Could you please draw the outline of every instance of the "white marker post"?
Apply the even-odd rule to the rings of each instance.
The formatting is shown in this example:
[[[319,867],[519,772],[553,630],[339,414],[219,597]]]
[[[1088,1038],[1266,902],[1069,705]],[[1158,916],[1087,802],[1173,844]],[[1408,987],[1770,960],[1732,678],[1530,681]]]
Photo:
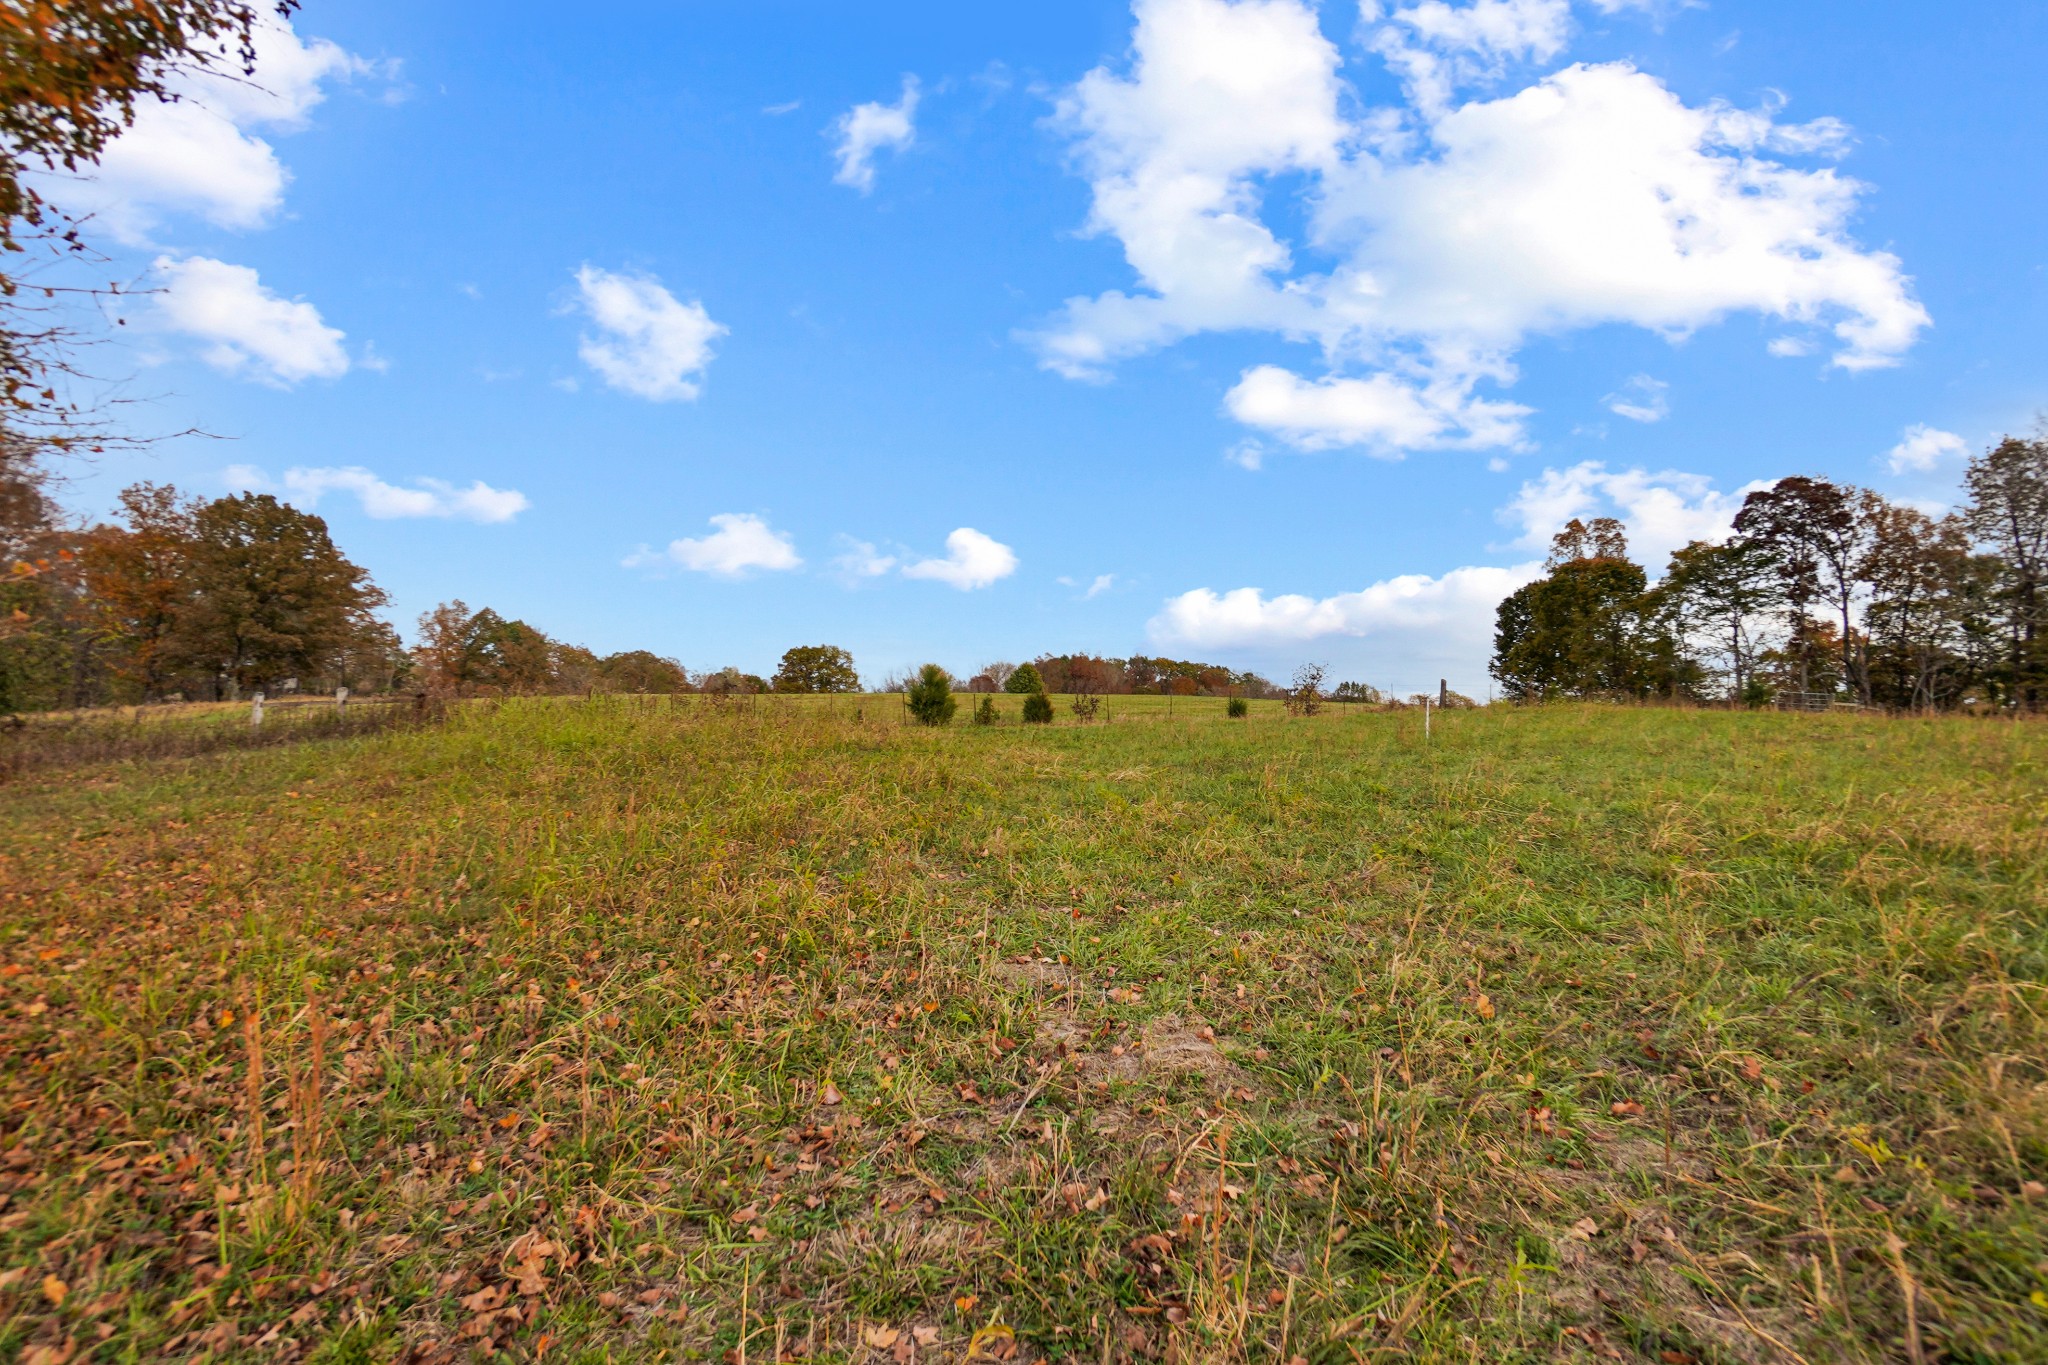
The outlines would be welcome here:
[[[250,722],[252,729],[261,727],[263,719],[264,692],[258,691],[253,694]]]
[[[1431,731],[1430,722],[1430,700],[1425,693],[1423,700],[1425,739],[1426,743],[1430,738]]]
[[[345,685],[336,689],[336,706],[338,712],[345,711],[349,696],[349,690]]]

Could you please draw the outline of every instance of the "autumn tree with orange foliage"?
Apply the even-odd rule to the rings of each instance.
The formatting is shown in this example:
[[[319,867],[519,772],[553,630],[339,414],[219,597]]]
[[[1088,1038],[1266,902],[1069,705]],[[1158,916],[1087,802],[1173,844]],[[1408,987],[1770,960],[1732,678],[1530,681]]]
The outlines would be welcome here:
[[[171,689],[177,670],[175,633],[192,588],[188,572],[196,537],[197,502],[181,500],[175,488],[142,482],[120,492],[119,499],[126,526],[98,526],[86,537],[84,559],[86,584],[103,624],[110,672],[128,684],[141,701],[159,700]]]

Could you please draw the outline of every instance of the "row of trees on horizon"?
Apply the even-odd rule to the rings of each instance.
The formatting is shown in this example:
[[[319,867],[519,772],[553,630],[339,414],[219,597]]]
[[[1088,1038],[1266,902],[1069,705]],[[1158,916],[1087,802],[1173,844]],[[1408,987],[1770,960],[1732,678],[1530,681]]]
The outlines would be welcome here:
[[[2048,437],[2004,440],[1969,464],[1964,506],[1941,516],[1819,478],[1796,476],[1749,494],[1723,540],[1686,545],[1653,583],[1615,520],[1572,521],[1555,539],[1544,576],[1512,594],[1497,608],[1493,673],[1507,699],[1654,698],[1757,705],[1788,697],[1897,709],[2040,708],[2048,687]],[[624,693],[709,694],[908,692],[913,673],[863,680],[849,651],[829,644],[792,647],[769,678],[732,667],[700,672],[647,649],[600,655],[494,611],[452,600],[422,615],[410,648],[379,614],[386,595],[334,545],[324,520],[260,493],[199,500],[147,482],[122,490],[115,520],[79,526],[62,518],[32,447],[0,440],[0,555],[13,568],[0,582],[0,713],[348,687],[359,694],[407,689],[446,696]],[[1160,657],[1046,653],[1020,665],[998,660],[947,680],[962,692],[1291,698],[1303,693],[1364,704],[1393,700],[1354,680],[1325,688],[1320,668],[1308,668],[1287,686],[1222,665]]]
[[[624,693],[850,693],[866,689],[850,652],[830,644],[792,647],[772,678],[729,667],[700,673],[647,649],[600,655],[489,608],[448,601],[421,616],[411,648],[379,614],[387,595],[335,546],[324,520],[261,493],[200,500],[148,482],[122,490],[115,519],[82,527],[64,519],[28,446],[0,444],[0,555],[13,569],[0,583],[0,713],[184,700],[227,700],[256,693],[417,690],[445,696]],[[1258,674],[1183,659],[1047,654],[1021,666],[997,661],[953,682],[967,691],[1270,697],[1286,691]],[[1378,700],[1375,689],[1347,682],[1337,692],[1346,699]],[[876,691],[907,691],[908,674],[873,680]]]
[[[1611,519],[1572,522],[1555,538],[1544,576],[1508,597],[1498,606],[1492,672],[1509,699],[1659,697],[1758,704],[1795,697],[1803,704],[1845,703],[1915,711],[1964,708],[2039,709],[2048,696],[2048,441],[2046,428],[2036,439],[2007,438],[1971,461],[1964,475],[1965,504],[1941,516],[1820,478],[1794,476],[1747,495],[1724,540],[1694,542],[1676,552],[1658,582],[1630,558],[1622,526]]]

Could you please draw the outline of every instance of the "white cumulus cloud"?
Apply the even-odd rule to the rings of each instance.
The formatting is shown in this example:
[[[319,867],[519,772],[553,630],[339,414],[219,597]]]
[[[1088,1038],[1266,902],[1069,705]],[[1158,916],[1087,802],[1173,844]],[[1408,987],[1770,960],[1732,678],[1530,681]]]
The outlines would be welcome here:
[[[1494,446],[1515,444],[1529,409],[1513,403],[1474,398],[1470,383],[1444,378],[1418,382],[1383,372],[1360,378],[1329,376],[1312,382],[1275,365],[1260,365],[1247,370],[1225,397],[1225,408],[1237,421],[1270,433],[1303,450],[1362,445],[1382,454],[1397,455],[1406,450],[1454,446]],[[1239,461],[1250,468],[1258,467],[1257,459]]]
[[[427,518],[464,520],[482,523],[507,523],[532,505],[522,492],[492,487],[478,479],[465,488],[430,477],[415,478],[411,487],[392,485],[363,467],[293,467],[276,484],[254,466],[236,465],[224,472],[230,484],[254,491],[281,491],[295,504],[310,510],[330,491],[355,495],[364,513],[376,519]]]
[[[941,558],[928,558],[903,566],[902,573],[904,577],[942,582],[963,591],[986,587],[1014,573],[1019,561],[1011,548],[972,528],[962,527],[951,532],[946,539],[947,554]]]
[[[754,514],[726,513],[708,518],[715,531],[703,537],[674,539],[663,552],[641,551],[625,560],[626,567],[650,567],[668,565],[728,578],[742,578],[754,571],[788,571],[803,564],[788,535],[774,530],[760,517]]]
[[[1543,572],[1539,561],[1505,567],[1467,566],[1438,575],[1409,574],[1382,580],[1360,590],[1318,598],[1295,594],[1269,596],[1250,586],[1220,593],[1203,587],[1168,599],[1146,628],[1154,647],[1163,652],[1222,656],[1257,662],[1281,674],[1308,655],[1346,655],[1339,676],[1356,676],[1401,690],[1432,690],[1438,676],[1475,693],[1484,686],[1497,605],[1504,597]]]
[[[1553,536],[1570,520],[1612,515],[1626,526],[1632,557],[1656,577],[1672,552],[1695,540],[1725,541],[1746,494],[1771,482],[1751,483],[1731,492],[1719,491],[1708,476],[1679,471],[1609,470],[1603,462],[1585,461],[1563,470],[1550,468],[1524,484],[1498,517],[1519,530],[1514,545],[1529,552],[1547,549]]]
[[[730,330],[712,319],[701,302],[682,303],[653,277],[611,272],[585,264],[576,273],[580,306],[596,330],[581,337],[578,355],[612,387],[654,401],[693,401],[701,392],[701,376],[713,357],[712,343]]]
[[[1887,461],[1891,473],[1930,472],[1947,459],[1958,459],[1967,455],[1967,445],[1961,436],[1922,423],[1907,427],[1900,442],[1888,452]]]
[[[342,331],[326,324],[313,303],[281,298],[262,285],[257,270],[204,257],[161,257],[154,262],[159,288],[154,300],[160,324],[203,342],[202,358],[218,370],[284,388],[310,378],[338,378],[351,368]]]
[[[95,215],[119,240],[140,243],[169,214],[190,214],[227,229],[264,227],[280,209],[290,176],[264,132],[272,136],[303,130],[330,83],[367,74],[380,68],[325,39],[302,39],[286,21],[266,16],[255,30],[256,73],[242,77],[238,56],[224,55],[210,72],[184,73],[173,80],[176,101],[139,103],[132,125],[109,144],[96,167],[83,175],[52,174],[51,195],[71,213]]]
[[[857,104],[832,125],[837,141],[834,153],[838,163],[834,176],[835,183],[852,187],[864,194],[871,192],[875,183],[874,156],[882,150],[900,151],[911,146],[915,138],[915,116],[920,97],[919,83],[914,76],[905,76],[899,101],[892,105],[877,101]]]
[[[1404,80],[1408,98],[1394,107],[1367,108],[1341,75],[1342,57],[1308,0],[1136,0],[1129,62],[1091,71],[1061,97],[1055,116],[1093,193],[1087,230],[1119,241],[1138,287],[1073,299],[1029,337],[1048,369],[1099,380],[1116,361],[1206,331],[1252,331],[1320,345],[1327,374],[1315,378],[1257,365],[1231,406],[1298,447],[1359,445],[1382,450],[1520,444],[1526,411],[1482,391],[1516,381],[1515,355],[1531,337],[1618,323],[1677,338],[1742,311],[1833,337],[1833,364],[1853,371],[1893,364],[1930,322],[1896,256],[1859,245],[1850,229],[1865,188],[1834,168],[1786,159],[1838,156],[1849,138],[1839,121],[1781,122],[1778,101],[1758,111],[1687,103],[1660,81],[1626,63],[1565,65],[1502,95],[1468,90],[1563,56],[1573,30],[1566,0],[1502,0],[1365,7],[1366,44]],[[1304,227],[1292,242],[1269,223],[1265,200],[1286,194]]]
[[[1510,567],[1462,567],[1436,577],[1413,573],[1378,582],[1362,590],[1318,599],[1292,593],[1267,597],[1258,588],[1241,588],[1221,593],[1202,587],[1171,598],[1147,626],[1154,643],[1216,649],[1239,649],[1309,641],[1331,636],[1366,636],[1389,631],[1446,631],[1491,634],[1494,608],[1503,597],[1541,574],[1540,562]]]

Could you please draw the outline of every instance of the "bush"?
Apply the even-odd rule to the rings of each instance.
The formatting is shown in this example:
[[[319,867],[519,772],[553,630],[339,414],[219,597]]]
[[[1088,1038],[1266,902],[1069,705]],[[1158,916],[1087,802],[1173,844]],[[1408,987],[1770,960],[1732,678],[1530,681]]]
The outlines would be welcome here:
[[[1248,701],[1242,697],[1231,697],[1227,705],[1227,713],[1230,718],[1243,718],[1248,716],[1249,708]]]
[[[1040,673],[1033,664],[1026,663],[1013,670],[1004,681],[1003,686],[1005,691],[1012,694],[1030,695],[1045,692],[1044,684]]]
[[[912,715],[921,725],[936,726],[948,724],[954,717],[958,703],[952,694],[951,681],[945,670],[936,664],[926,664],[907,691],[907,704]]]
[[[992,696],[983,695],[973,714],[973,722],[979,726],[991,726],[998,722],[998,714]]]
[[[1078,721],[1085,724],[1093,721],[1098,713],[1101,700],[1099,696],[1090,693],[1075,696],[1072,701],[1071,708]]]
[[[1049,696],[1041,690],[1033,693],[1025,699],[1023,710],[1023,721],[1028,724],[1050,724],[1053,719],[1053,707]]]

